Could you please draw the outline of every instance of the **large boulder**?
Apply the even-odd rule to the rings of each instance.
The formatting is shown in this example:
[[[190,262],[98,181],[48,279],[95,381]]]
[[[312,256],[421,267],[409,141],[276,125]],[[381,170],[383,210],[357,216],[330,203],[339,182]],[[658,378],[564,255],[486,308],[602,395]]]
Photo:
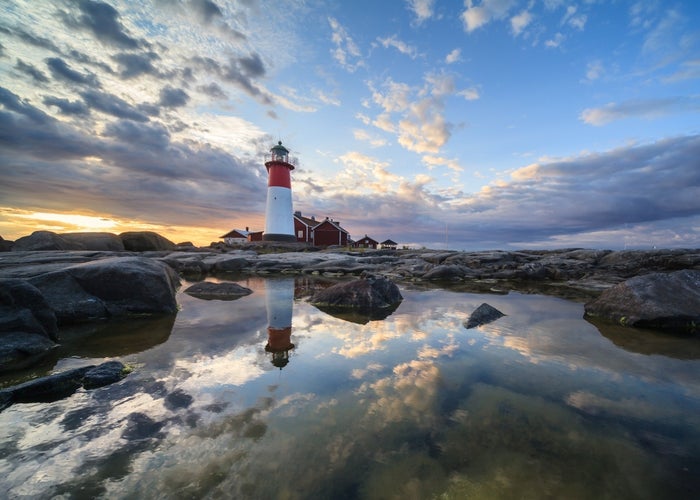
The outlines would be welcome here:
[[[597,318],[627,326],[687,332],[695,332],[700,330],[700,271],[692,270],[682,270],[669,273],[655,273],[634,277],[605,290],[598,298],[585,304],[585,316]]]
[[[360,279],[348,282],[339,283],[314,294],[310,300],[311,304],[324,311],[332,314],[337,313],[352,312],[359,313],[369,319],[382,319],[390,314],[398,307],[403,298],[396,284],[385,278],[371,275],[363,275]]]
[[[177,309],[175,294],[179,281],[174,271],[164,263],[144,257],[115,257],[69,266],[63,269],[36,276],[29,279],[30,283],[38,289],[54,311],[59,324],[71,323],[109,317],[159,313],[175,313]]]
[[[0,279],[0,372],[20,369],[30,365],[42,359],[56,346],[55,342],[58,330],[55,314],[38,289],[22,279]]]
[[[82,249],[76,244],[68,241],[56,233],[49,231],[36,231],[31,234],[17,239],[12,247],[12,251],[28,251],[51,250],[73,250]]]
[[[76,246],[79,249],[101,251],[123,251],[125,248],[121,238],[113,233],[101,232],[86,232],[82,233],[64,233],[60,235],[65,241]]]
[[[146,231],[139,231],[137,232],[125,232],[120,234],[119,236],[126,250],[136,252],[153,251],[174,250],[176,247],[175,243],[160,235],[154,232]]]
[[[0,332],[23,332],[37,334],[55,340],[58,331],[56,317],[52,309],[39,290],[27,281],[20,279],[8,278],[10,279],[0,279]]]

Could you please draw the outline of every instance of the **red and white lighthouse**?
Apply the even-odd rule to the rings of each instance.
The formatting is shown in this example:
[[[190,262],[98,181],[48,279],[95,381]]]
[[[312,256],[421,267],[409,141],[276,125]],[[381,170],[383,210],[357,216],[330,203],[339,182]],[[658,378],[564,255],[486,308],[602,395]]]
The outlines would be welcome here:
[[[262,240],[269,241],[296,241],[294,230],[291,183],[290,172],[295,168],[289,158],[289,152],[279,140],[278,145],[271,148],[269,160],[265,162],[268,173],[268,184],[265,229]]]

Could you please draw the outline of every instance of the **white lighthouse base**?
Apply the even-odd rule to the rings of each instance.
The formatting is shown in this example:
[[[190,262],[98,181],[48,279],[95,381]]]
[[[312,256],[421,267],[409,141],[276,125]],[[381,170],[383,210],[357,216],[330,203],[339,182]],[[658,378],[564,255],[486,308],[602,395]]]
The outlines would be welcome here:
[[[294,232],[294,227],[292,207],[292,198],[291,189],[278,186],[268,186],[266,213],[266,225],[263,237],[263,241],[272,241],[297,242]]]

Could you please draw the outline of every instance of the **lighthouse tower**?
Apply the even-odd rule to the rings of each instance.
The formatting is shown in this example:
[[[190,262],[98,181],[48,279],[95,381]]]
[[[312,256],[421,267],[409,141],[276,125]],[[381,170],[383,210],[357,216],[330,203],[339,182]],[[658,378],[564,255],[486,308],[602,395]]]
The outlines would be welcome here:
[[[291,341],[293,310],[294,292],[295,282],[294,278],[266,280],[266,305],[268,321],[268,341],[265,347],[266,352],[271,353],[273,365],[281,369],[289,363],[289,353],[295,346]]]
[[[269,160],[265,162],[268,173],[268,184],[265,229],[262,240],[269,241],[286,241],[295,242],[291,186],[290,172],[295,168],[289,159],[289,152],[280,142],[270,150]]]

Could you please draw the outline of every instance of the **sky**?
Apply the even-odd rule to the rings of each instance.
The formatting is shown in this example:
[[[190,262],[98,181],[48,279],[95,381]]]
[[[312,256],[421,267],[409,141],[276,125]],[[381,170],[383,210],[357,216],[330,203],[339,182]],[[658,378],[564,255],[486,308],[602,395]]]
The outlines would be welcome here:
[[[176,241],[207,245],[232,229],[263,230],[267,183],[263,156],[280,140],[290,150],[296,166],[292,174],[293,208],[305,215],[338,220],[353,238],[391,239],[405,246],[455,250],[584,248],[700,248],[700,2],[693,0],[384,0],[3,0],[0,10],[0,236],[11,241],[39,229],[60,232],[152,230]]]

